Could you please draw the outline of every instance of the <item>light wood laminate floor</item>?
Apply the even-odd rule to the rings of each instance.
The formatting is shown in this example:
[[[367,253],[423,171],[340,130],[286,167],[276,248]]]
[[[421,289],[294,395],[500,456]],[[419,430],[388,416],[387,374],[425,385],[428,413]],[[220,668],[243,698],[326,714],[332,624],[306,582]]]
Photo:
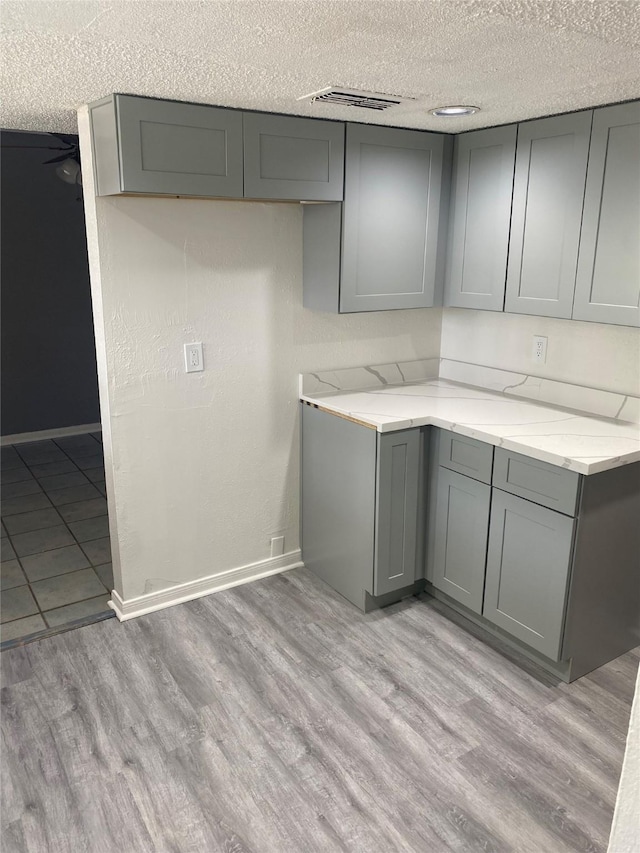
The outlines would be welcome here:
[[[2,653],[2,729],[3,853],[103,851],[310,853],[389,851],[512,851],[538,853],[606,850],[639,656],[633,651],[572,685],[554,684],[444,616],[439,603],[422,596],[365,617],[305,570],[297,570],[123,623],[103,622]]]

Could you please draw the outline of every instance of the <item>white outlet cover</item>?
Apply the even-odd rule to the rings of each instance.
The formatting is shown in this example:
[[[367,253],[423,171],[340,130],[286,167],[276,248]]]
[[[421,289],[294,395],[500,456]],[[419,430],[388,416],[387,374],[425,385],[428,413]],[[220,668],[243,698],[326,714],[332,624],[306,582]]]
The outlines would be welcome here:
[[[188,373],[204,371],[203,354],[202,342],[184,344],[184,349],[185,371]]]

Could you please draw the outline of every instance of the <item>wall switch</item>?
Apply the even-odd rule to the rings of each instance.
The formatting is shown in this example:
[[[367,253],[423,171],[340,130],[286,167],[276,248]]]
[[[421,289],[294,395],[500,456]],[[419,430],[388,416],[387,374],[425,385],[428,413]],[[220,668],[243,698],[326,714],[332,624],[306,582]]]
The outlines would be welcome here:
[[[185,369],[187,373],[204,371],[202,342],[184,344]]]
[[[271,538],[271,557],[275,557],[280,556],[284,554],[284,536],[280,536]]]
[[[546,336],[533,336],[532,358],[535,363],[546,363],[547,346],[548,340]]]

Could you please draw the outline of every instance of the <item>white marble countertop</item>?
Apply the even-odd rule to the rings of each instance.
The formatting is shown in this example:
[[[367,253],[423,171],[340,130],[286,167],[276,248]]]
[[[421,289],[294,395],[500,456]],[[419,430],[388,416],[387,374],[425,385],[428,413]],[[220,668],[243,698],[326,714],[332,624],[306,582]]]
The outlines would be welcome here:
[[[434,379],[412,384],[390,385],[380,388],[300,397],[303,401],[384,432],[429,425],[446,429],[584,474],[591,474],[640,461],[640,425],[595,417],[519,399],[440,379]]]

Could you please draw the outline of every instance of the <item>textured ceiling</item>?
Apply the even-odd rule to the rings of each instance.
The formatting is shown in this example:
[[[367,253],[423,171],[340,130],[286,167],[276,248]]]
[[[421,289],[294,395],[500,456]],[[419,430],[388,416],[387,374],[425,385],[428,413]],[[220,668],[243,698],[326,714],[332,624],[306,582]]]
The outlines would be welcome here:
[[[599,0],[394,0],[234,0],[230,2],[179,0],[172,2],[65,0],[46,2],[3,0],[0,8],[2,71],[0,125],[11,128],[69,132],[76,128],[75,108],[114,91],[256,109],[453,132],[640,97],[640,2]],[[299,102],[295,99],[330,84],[410,96],[418,100],[381,113],[334,105]],[[446,103],[470,103],[482,106],[479,115],[463,119],[435,119],[427,110]]]

